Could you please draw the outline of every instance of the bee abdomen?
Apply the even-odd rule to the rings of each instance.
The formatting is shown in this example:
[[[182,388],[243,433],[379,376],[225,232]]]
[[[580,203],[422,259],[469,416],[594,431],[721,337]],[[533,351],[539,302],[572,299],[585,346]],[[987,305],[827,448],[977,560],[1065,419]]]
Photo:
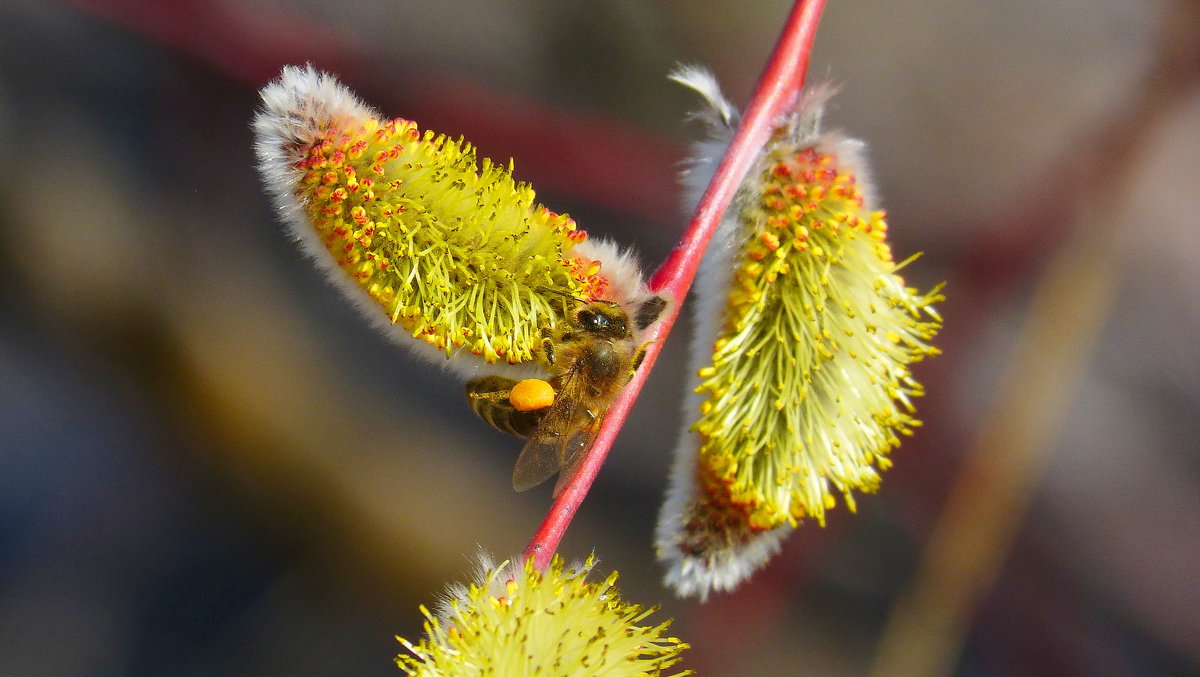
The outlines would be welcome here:
[[[471,408],[482,420],[498,430],[523,438],[529,437],[536,429],[545,410],[528,411],[524,412],[518,411],[508,406],[501,405],[485,399],[471,399]]]
[[[508,393],[517,382],[515,380],[497,376],[487,376],[467,382],[466,393],[471,409],[484,421],[498,430],[523,438],[529,437],[536,429],[547,409],[528,411],[517,411],[508,400]]]

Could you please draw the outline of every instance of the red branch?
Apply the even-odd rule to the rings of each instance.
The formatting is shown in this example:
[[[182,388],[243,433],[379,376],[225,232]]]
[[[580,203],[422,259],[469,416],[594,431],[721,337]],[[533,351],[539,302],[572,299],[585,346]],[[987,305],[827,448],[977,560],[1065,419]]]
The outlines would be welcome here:
[[[674,325],[703,255],[729,204],[775,127],[775,122],[794,105],[803,84],[824,0],[797,0],[757,86],[738,129],[682,238],[650,280],[650,289],[673,300],[662,319],[649,330],[647,338],[650,342],[643,363],[631,381],[611,407],[594,443],[573,479],[562,490],[524,553],[541,570],[547,566],[570,522],[593,482],[661,350],[663,342]]]
[[[171,50],[202,62],[231,78],[257,88],[278,75],[282,65],[309,63],[330,72],[385,111],[394,110],[452,137],[469,138],[481,156],[496,158],[516,157],[520,178],[544,191],[555,192],[665,223],[674,222],[678,205],[672,190],[679,160],[686,151],[678,142],[611,119],[513,95],[498,87],[444,70],[390,63],[379,69],[380,55],[368,52],[346,30],[275,3],[237,3],[200,0],[60,0],[65,4],[115,24]]]

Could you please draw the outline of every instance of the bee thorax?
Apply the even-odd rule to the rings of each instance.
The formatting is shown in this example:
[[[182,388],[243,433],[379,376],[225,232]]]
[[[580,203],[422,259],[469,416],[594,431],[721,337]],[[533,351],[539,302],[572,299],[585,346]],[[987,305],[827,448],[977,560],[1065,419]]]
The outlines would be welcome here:
[[[595,382],[610,382],[619,378],[628,368],[628,357],[623,355],[611,342],[600,342],[593,346],[584,357],[582,366],[586,371],[591,380]]]

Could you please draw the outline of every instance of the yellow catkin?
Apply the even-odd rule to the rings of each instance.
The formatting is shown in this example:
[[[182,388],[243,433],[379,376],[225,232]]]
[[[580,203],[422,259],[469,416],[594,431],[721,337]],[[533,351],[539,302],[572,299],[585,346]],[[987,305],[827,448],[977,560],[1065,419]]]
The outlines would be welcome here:
[[[887,455],[916,424],[909,398],[922,394],[907,365],[939,351],[928,343],[941,325],[931,305],[942,298],[938,289],[922,295],[904,285],[885,239],[885,214],[866,205],[853,173],[832,152],[788,143],[770,145],[760,176],[746,184],[753,188],[739,216],[743,228],[722,329],[709,364],[701,368],[699,392],[706,395],[693,429],[701,435],[700,462],[710,487],[725,494],[719,505],[739,505],[752,529],[770,529],[809,517],[823,524],[825,511],[835,505],[835,494],[841,494],[853,510],[852,490],[871,492],[877,488]]]
[[[261,92],[264,105],[255,119],[256,147],[264,180],[291,231],[368,313],[447,355],[473,354],[486,363],[525,363],[536,359],[542,330],[565,319],[576,297],[599,298],[607,291],[600,263],[577,253],[576,246],[587,237],[567,215],[557,214],[537,203],[531,186],[514,180],[511,168],[477,158],[472,144],[419,129],[414,122],[400,118],[383,119],[331,76],[307,67],[288,67]]]
[[[486,160],[477,163],[472,145],[418,129],[413,122],[401,119],[382,121],[371,118],[334,129],[309,147],[296,168],[305,172],[299,190],[313,228],[336,263],[380,305],[382,311],[414,336],[448,353],[461,346],[491,362],[502,360],[514,363],[532,360],[540,326],[555,323],[566,311],[563,297],[546,296],[544,289],[558,290],[566,296],[586,294],[587,270],[568,255],[572,245],[585,237],[571,219],[534,204],[534,190],[513,180],[509,171]]]
[[[438,675],[603,675],[622,676],[666,675],[688,645],[665,633],[671,621],[646,626],[643,621],[658,609],[624,602],[616,588],[616,572],[596,583],[585,580],[594,564],[594,558],[568,569],[557,555],[545,572],[537,572],[530,563],[495,567],[484,557],[478,582],[465,586],[452,586],[438,614],[424,610],[426,637],[415,644],[398,637],[409,653],[398,656],[395,661],[406,674],[430,677]],[[670,673],[679,676],[691,671]]]

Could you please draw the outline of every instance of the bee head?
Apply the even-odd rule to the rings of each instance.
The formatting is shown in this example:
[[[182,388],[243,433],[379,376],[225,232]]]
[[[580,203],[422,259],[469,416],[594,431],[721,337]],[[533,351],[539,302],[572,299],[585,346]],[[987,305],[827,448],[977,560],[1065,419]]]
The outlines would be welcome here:
[[[575,320],[580,329],[588,333],[607,338],[618,339],[628,338],[630,334],[627,316],[620,306],[612,302],[596,301],[581,306],[575,313]]]

